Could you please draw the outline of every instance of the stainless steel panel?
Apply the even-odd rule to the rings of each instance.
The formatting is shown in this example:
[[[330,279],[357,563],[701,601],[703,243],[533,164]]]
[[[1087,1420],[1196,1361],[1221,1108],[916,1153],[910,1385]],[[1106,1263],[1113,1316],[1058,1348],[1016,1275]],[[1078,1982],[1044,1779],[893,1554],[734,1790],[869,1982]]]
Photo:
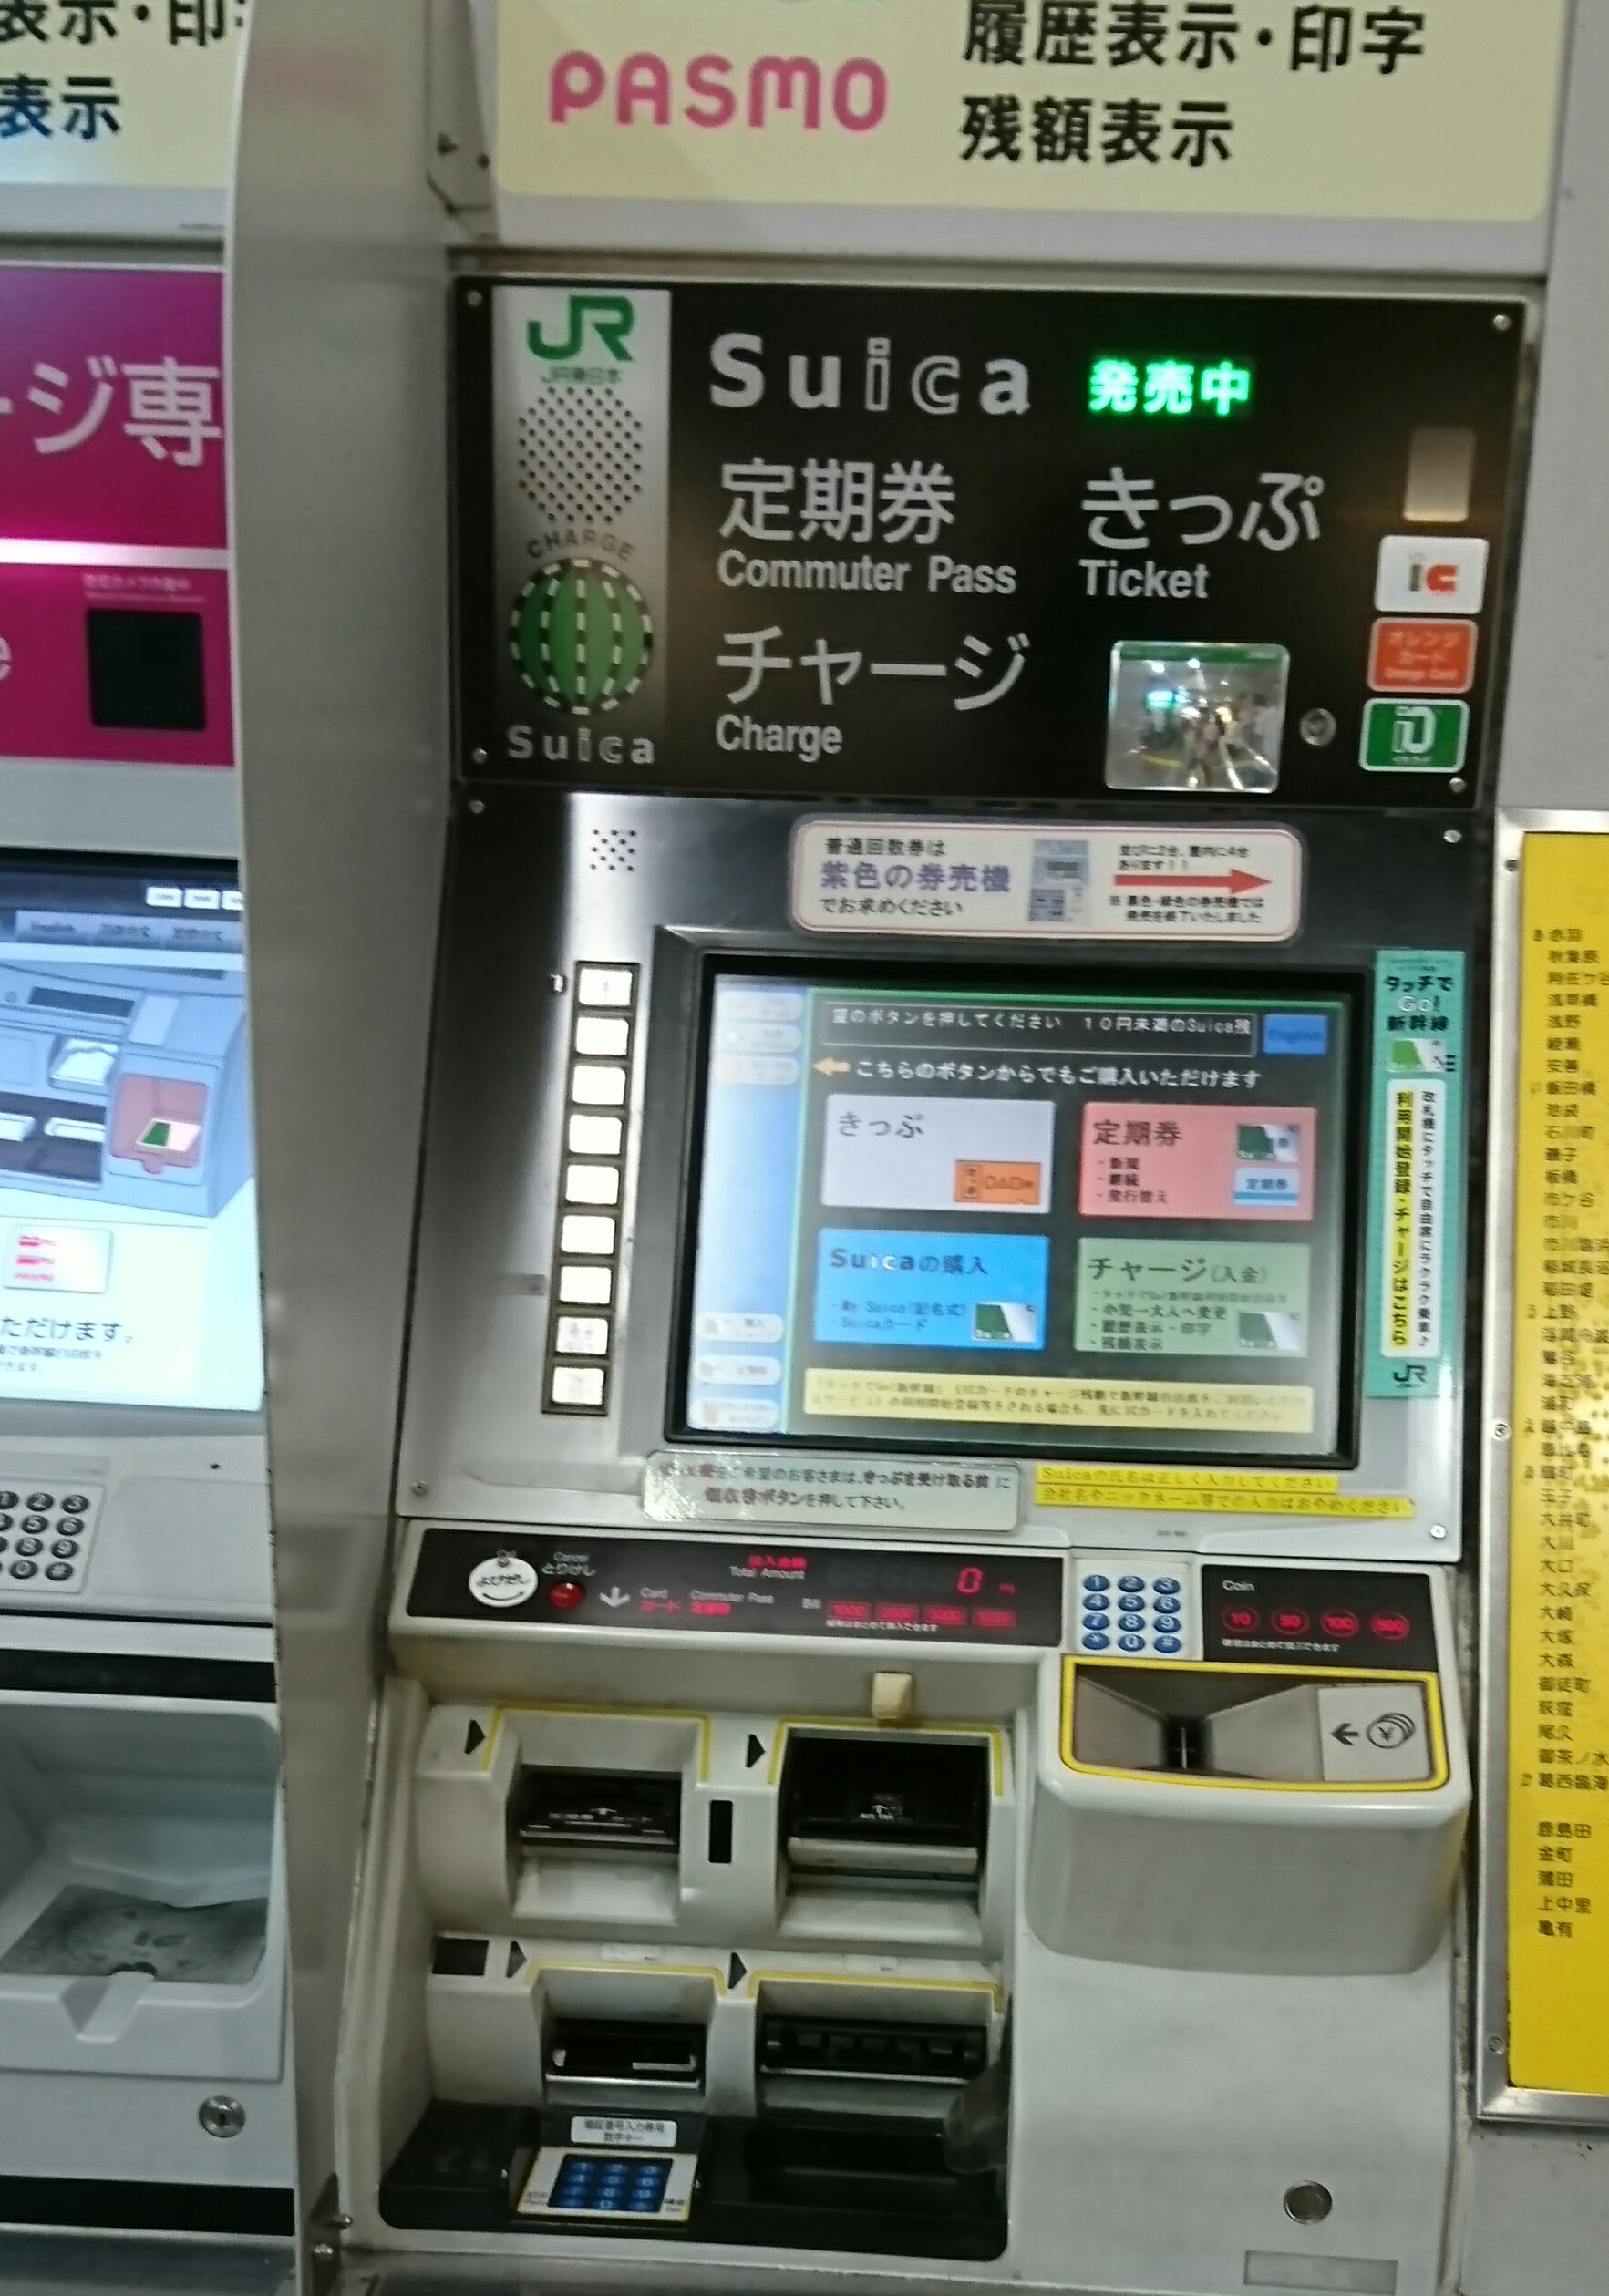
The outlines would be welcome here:
[[[231,248],[231,345],[239,705],[254,1044],[292,1908],[293,1998],[299,2086],[304,2246],[323,2240],[327,2253],[304,2260],[310,2287],[334,2269],[326,2235],[307,2229],[334,2176],[334,2075],[348,1928],[366,1790],[377,1612],[385,1569],[448,767],[444,218],[423,178],[427,0],[265,0],[253,11]]]
[[[460,814],[448,898],[399,1507],[473,1519],[638,1525],[646,1457],[665,1441],[677,1313],[676,1285],[692,1105],[701,952],[799,956],[819,967],[955,962],[985,974],[991,952],[934,940],[885,947],[796,933],[788,921],[788,836],[810,807],[789,801],[563,796],[489,789]],[[623,1198],[616,1366],[608,1417],[568,1417],[541,1411],[573,973],[586,962],[642,966]],[[1257,969],[1367,968],[1410,916],[1429,946],[1470,943],[1485,898],[1480,843],[1431,819],[1396,822],[1387,851],[1361,816],[1336,816],[1307,833],[1309,887],[1305,932],[1285,949],[1252,954]],[[1461,1408],[1456,1399],[1363,1405],[1360,1463],[1342,1489],[1412,1493],[1418,1520],[1268,1527],[1264,1519],[1227,1517],[1189,1542],[1232,1552],[1299,1552],[1446,1561],[1459,1553]],[[1047,973],[1120,965],[1135,984],[1179,954],[1128,945],[1038,951]],[[1025,1514],[1024,1536],[1057,1542],[1078,1534],[1076,1514]],[[1213,953],[1231,971],[1247,958],[1228,947]]]

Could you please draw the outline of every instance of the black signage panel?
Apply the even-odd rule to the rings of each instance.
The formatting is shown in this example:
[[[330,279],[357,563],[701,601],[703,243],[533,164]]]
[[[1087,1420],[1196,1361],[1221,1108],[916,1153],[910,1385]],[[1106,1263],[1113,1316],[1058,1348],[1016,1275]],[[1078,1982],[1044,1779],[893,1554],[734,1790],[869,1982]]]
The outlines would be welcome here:
[[[459,290],[461,726],[470,775],[605,788],[1059,802],[1212,793],[1290,805],[1475,803],[1492,699],[1526,307],[1483,298],[1176,294],[1026,289],[508,283]]]

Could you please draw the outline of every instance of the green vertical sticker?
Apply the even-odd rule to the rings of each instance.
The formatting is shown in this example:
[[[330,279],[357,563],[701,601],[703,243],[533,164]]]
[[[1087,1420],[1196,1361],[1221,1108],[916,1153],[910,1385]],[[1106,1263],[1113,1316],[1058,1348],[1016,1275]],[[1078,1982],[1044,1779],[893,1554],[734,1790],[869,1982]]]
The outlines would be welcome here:
[[[1387,949],[1377,956],[1375,1023],[1371,1068],[1370,1205],[1367,1244],[1364,1392],[1369,1399],[1414,1399],[1451,1395],[1459,1361],[1464,1190],[1463,1075],[1465,1060],[1464,957],[1459,952]]]

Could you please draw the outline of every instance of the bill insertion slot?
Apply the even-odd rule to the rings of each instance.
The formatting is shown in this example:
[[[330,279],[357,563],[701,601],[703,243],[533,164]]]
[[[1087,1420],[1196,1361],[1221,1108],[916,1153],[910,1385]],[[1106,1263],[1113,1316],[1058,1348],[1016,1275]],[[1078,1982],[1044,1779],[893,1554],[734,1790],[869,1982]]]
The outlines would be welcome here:
[[[682,1781],[679,1774],[526,1766],[519,1776],[511,1802],[511,1831],[522,1848],[550,1853],[568,1851],[673,1857],[679,1848]]]

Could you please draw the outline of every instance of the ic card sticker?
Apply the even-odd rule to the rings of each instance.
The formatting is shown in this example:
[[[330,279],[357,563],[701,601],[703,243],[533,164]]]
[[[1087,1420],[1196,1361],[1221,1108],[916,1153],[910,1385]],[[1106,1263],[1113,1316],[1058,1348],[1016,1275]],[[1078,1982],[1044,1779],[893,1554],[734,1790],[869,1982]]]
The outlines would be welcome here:
[[[1299,1357],[1306,1353],[1311,1253],[1305,1245],[1209,1241],[1084,1238],[1078,1245],[1076,1343],[1079,1352],[1150,1356]]]
[[[814,1337],[820,1344],[936,1348],[1033,1350],[1044,1345],[1049,1242],[1042,1236],[904,1232],[828,1228],[818,1238]]]
[[[1056,1108],[1051,1102],[831,1094],[827,1101],[820,1199],[826,1206],[876,1210],[936,1211],[971,1210],[1040,1215],[1048,1210]]]
[[[1317,1115],[1314,1108],[1089,1102],[1084,1109],[1079,1191],[1079,1212],[1086,1218],[1236,1220],[1307,1220],[1313,1214]]]

